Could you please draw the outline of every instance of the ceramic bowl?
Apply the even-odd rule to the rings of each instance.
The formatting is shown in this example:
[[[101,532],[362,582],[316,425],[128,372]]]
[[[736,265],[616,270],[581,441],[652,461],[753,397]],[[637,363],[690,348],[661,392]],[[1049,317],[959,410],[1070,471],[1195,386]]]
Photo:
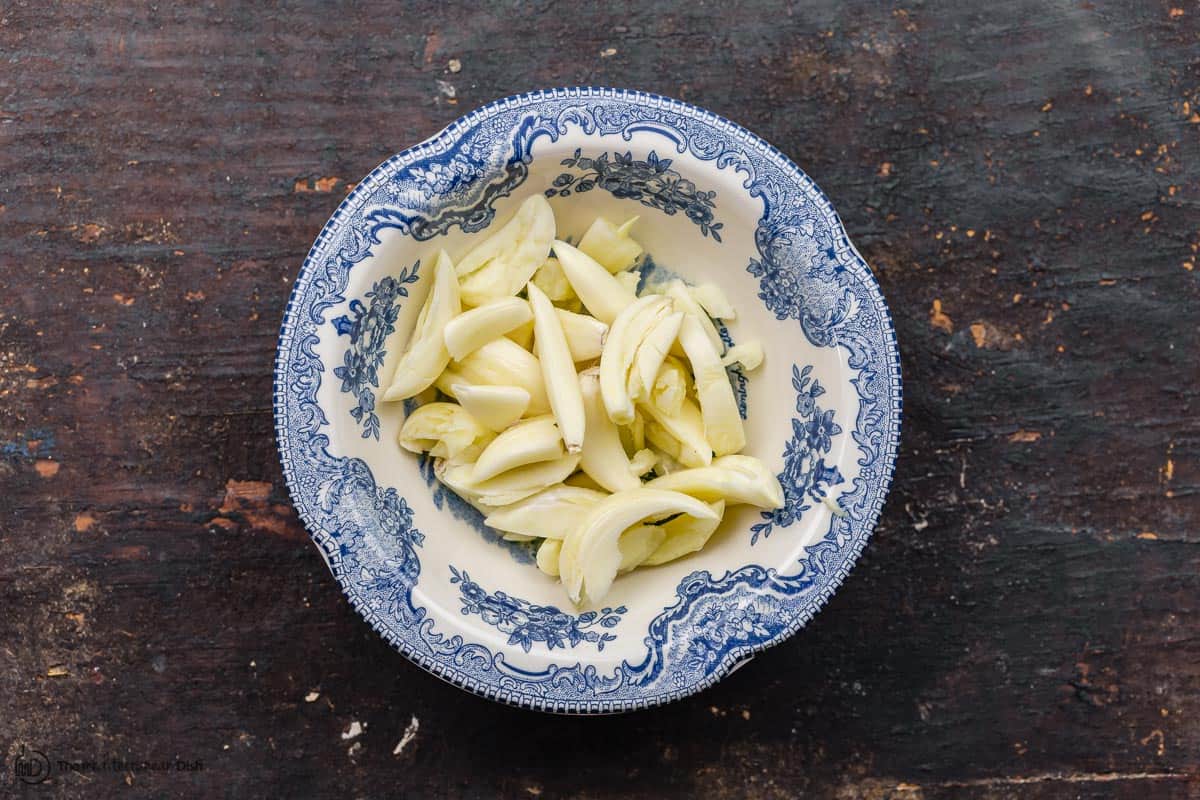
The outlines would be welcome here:
[[[821,189],[779,151],[745,129],[706,110],[660,96],[619,89],[569,87],[505,98],[467,114],[433,137],[389,159],[358,183],[322,230],[301,269],[280,330],[274,385],[276,428],[283,468],[294,504],[351,603],[375,629],[409,659],[456,686],[514,705],[563,713],[606,713],[657,705],[697,692],[805,625],[842,581],[871,534],[890,482],[900,425],[901,379],[893,327],[878,286]],[[560,584],[537,570],[527,545],[506,543],[482,525],[479,515],[434,481],[431,466],[395,443],[405,414],[401,404],[379,402],[429,284],[434,256],[442,247],[457,259],[479,233],[503,221],[533,192],[547,195],[559,222],[559,237],[580,236],[593,217],[641,217],[634,234],[649,253],[649,267],[721,285],[739,314],[725,332],[735,341],[761,340],[766,361],[755,373],[732,375],[745,409],[748,452],[779,474],[787,506],[772,512],[734,506],[713,540],[698,554],[618,578],[601,608],[574,608]]]

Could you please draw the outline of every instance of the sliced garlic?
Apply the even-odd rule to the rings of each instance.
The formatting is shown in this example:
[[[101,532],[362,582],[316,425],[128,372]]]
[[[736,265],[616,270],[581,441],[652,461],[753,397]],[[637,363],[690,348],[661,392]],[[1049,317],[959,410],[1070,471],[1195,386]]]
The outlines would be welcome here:
[[[605,406],[612,421],[623,426],[633,421],[634,406],[627,387],[628,376],[637,347],[648,331],[670,307],[667,299],[659,295],[648,295],[639,299],[621,311],[612,323],[602,351],[600,363],[600,387]]]
[[[623,532],[618,539],[618,547],[621,557],[618,573],[628,572],[643,564],[665,541],[667,534],[663,527],[658,525],[637,525]],[[693,519],[685,515],[680,518]]]
[[[716,516],[708,505],[681,493],[640,488],[610,495],[591,509],[583,521],[569,533],[564,542],[559,562],[563,584],[572,600],[577,604],[585,597],[592,603],[598,603],[608,591],[619,569],[622,560],[619,542],[622,533],[639,522],[682,512],[702,519]]]
[[[439,479],[458,494],[473,498],[474,502],[495,508],[518,502],[542,490],[560,483],[578,467],[579,454],[568,454],[556,459],[538,462],[505,472],[485,481],[477,482],[472,480],[473,464],[446,465]]]
[[[564,242],[556,240],[553,245],[554,251],[565,274],[576,294],[591,314],[602,322],[611,325],[618,313],[636,300],[633,292],[625,287],[601,265],[584,253]]]
[[[754,340],[732,346],[726,353],[721,362],[723,366],[727,368],[739,363],[744,371],[753,371],[761,365],[764,359],[764,351],[761,342]]]
[[[398,401],[414,396],[433,384],[449,362],[450,356],[443,339],[442,331],[447,322],[461,311],[460,292],[453,265],[445,251],[440,251],[435,262],[433,284],[430,293],[420,311],[406,351],[398,361],[390,384],[382,396],[382,401]]]
[[[784,503],[784,495],[778,480],[759,459],[744,455],[728,455],[713,461],[712,466],[680,470],[654,479],[645,485],[650,488],[678,491],[709,502],[723,499],[730,504],[744,503],[767,509],[781,508]]]
[[[695,317],[699,323],[704,333],[709,339],[718,354],[723,354],[725,350],[725,345],[708,315],[694,299],[688,287],[681,280],[673,280],[666,287],[664,293],[674,301],[677,309],[685,312]],[[676,355],[683,355],[681,344],[671,352]]]
[[[523,534],[534,538],[563,539],[575,525],[581,522],[591,508],[607,496],[606,492],[566,485],[551,487],[518,502],[495,510],[485,520],[485,524],[500,531]]]
[[[684,401],[687,396],[689,377],[685,367],[680,360],[672,356],[668,356],[664,361],[659,370],[650,393],[649,402],[664,414],[671,416],[678,415]]]
[[[436,457],[453,459],[462,458],[467,459],[474,458],[493,439],[493,434],[463,407],[452,403],[434,402],[418,407],[408,416],[398,435],[398,442],[404,449],[417,453],[427,452]]]
[[[444,340],[451,357],[459,360],[489,341],[504,335],[532,319],[532,313],[527,302],[517,297],[503,297],[459,314],[444,325]]]
[[[542,543],[537,551],[536,562],[539,569],[548,576],[559,577],[559,561],[562,545],[561,540],[547,538]]]
[[[640,487],[641,483],[637,476],[630,470],[630,464],[620,440],[618,428],[609,418],[601,396],[597,369],[589,369],[580,374],[578,378],[585,413],[587,434],[584,440],[580,465],[584,472],[606,489],[613,492]]]
[[[529,407],[530,396],[528,391],[518,386],[497,386],[464,384],[460,383],[451,385],[453,397],[484,427],[497,432],[503,431],[521,418]]]
[[[725,500],[717,500],[709,505],[716,515],[717,519],[701,519],[683,515],[660,526],[665,532],[665,538],[655,551],[642,562],[642,566],[653,566],[667,563],[702,549],[720,525],[725,509]]]
[[[513,218],[463,257],[457,267],[463,302],[472,306],[479,306],[490,300],[517,294],[546,259],[555,236],[555,219],[550,206],[544,196],[538,194],[530,197],[521,204]]]
[[[679,443],[678,452],[667,451],[675,458],[687,466],[692,467],[706,466],[712,462],[712,449],[705,436],[705,429],[700,410],[690,398],[684,398],[677,413],[673,415],[666,414],[652,404],[642,402],[639,406],[651,420],[668,433],[672,439]],[[648,419],[647,430],[647,438],[665,450],[651,433]]]
[[[550,408],[543,380],[541,365],[538,359],[518,344],[502,336],[487,343],[470,353],[462,360],[453,362],[450,369],[456,374],[456,383],[508,386],[518,386],[530,393],[530,404],[526,413],[530,415],[541,415],[549,412]]]
[[[556,258],[546,258],[545,262],[534,274],[531,281],[541,289],[553,303],[566,303],[578,299],[559,262]]]
[[[579,382],[563,328],[555,309],[548,297],[535,285],[531,283],[527,286],[529,302],[534,314],[535,330],[535,345],[549,402],[568,453],[580,452],[583,446],[585,431],[585,417]]]
[[[691,288],[691,294],[696,301],[710,317],[723,320],[731,320],[736,319],[736,312],[722,289],[713,283],[705,283]]]
[[[647,333],[638,347],[628,379],[627,390],[632,400],[636,401],[649,397],[655,384],[659,370],[677,336],[684,318],[683,312],[676,312],[659,319]]]
[[[578,362],[589,361],[600,357],[609,326],[591,316],[575,313],[558,308],[556,312],[562,326],[573,361]]]
[[[552,416],[543,416],[519,422],[498,435],[478,456],[470,477],[471,482],[479,483],[500,474],[529,464],[558,458],[563,455],[563,445],[558,426]]]
[[[630,231],[639,218],[635,216],[624,223],[619,227],[604,217],[598,217],[589,228],[580,241],[579,249],[606,268],[611,273],[616,273],[631,266],[644,251],[640,245],[628,235]]]
[[[688,315],[679,330],[679,340],[691,364],[704,424],[704,434],[716,457],[741,451],[746,442],[742,421],[729,379],[719,355],[703,332],[699,320],[693,315]]]

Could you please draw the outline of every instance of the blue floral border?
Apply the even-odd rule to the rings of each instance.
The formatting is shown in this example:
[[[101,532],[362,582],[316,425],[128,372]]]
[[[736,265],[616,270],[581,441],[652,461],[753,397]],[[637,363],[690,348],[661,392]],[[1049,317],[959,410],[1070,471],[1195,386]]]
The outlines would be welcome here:
[[[900,372],[893,328],[879,289],[820,189],[776,149],[736,125],[701,109],[655,95],[615,89],[571,88],[505,98],[469,114],[432,139],[387,161],[354,189],[319,236],[297,279],[280,334],[274,390],[277,435],[285,476],[296,506],[354,606],[384,637],[421,666],[470,691],[520,706],[573,713],[604,713],[654,705],[701,690],[732,670],[742,659],[799,629],[836,589],[868,539],[890,482],[900,423]],[[859,474],[842,498],[845,515],[834,519],[825,538],[807,550],[794,575],[751,564],[717,579],[705,571],[691,574],[678,586],[676,603],[649,624],[647,658],[638,664],[623,663],[613,675],[600,675],[593,665],[549,666],[537,672],[519,669],[483,645],[441,633],[411,595],[421,571],[417,551],[423,538],[396,490],[378,487],[364,461],[330,455],[325,416],[316,398],[323,368],[315,349],[327,310],[341,304],[350,269],[367,255],[386,226],[425,240],[453,226],[478,231],[495,215],[491,204],[524,180],[531,144],[543,135],[555,140],[571,126],[589,133],[616,134],[631,140],[635,131],[657,134],[698,158],[745,173],[748,191],[763,201],[764,213],[757,236],[760,257],[749,267],[762,281],[762,298],[780,319],[795,318],[814,345],[846,347],[860,407],[851,435],[861,454]],[[504,163],[500,179],[487,183],[467,178],[442,184],[447,193],[436,197],[440,212],[431,214],[429,173],[436,162],[455,174],[493,174],[478,165]],[[805,264],[796,255],[814,247],[826,257]]]

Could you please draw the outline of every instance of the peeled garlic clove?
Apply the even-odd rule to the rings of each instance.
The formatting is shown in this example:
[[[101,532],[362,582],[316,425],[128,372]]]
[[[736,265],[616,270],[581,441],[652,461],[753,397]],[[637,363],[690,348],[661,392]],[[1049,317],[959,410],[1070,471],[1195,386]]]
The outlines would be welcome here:
[[[480,424],[489,429],[499,433],[518,421],[528,408],[530,401],[529,391],[517,386],[498,386],[461,384],[452,384],[452,395]]]
[[[691,363],[704,426],[704,434],[715,455],[720,456],[738,452],[745,446],[746,441],[741,418],[729,379],[718,353],[704,334],[700,324],[695,316],[688,315],[679,330],[679,340]]]
[[[637,295],[637,288],[641,282],[641,276],[638,272],[632,271],[622,271],[614,274],[614,278],[626,289],[633,294]]]
[[[667,286],[664,293],[674,301],[677,310],[683,311],[696,318],[705,334],[718,354],[723,354],[725,350],[725,345],[708,315],[694,299],[688,287],[681,280],[673,280]],[[677,355],[683,355],[682,348],[672,351]]]
[[[446,485],[464,497],[471,496],[476,502],[492,507],[487,513],[499,507],[515,503],[549,487],[560,483],[578,467],[579,454],[568,454],[556,459],[538,462],[504,472],[483,482],[477,482],[472,479],[473,464],[447,465],[443,476],[439,476]]]
[[[462,258],[457,267],[463,301],[469,305],[478,306],[497,298],[515,295],[529,280],[536,270],[545,262],[555,235],[555,219],[550,206],[543,195],[538,194],[530,197],[523,202],[512,219]]]
[[[418,407],[408,416],[398,435],[398,442],[404,449],[417,453],[429,452],[432,456],[453,459],[462,456],[474,446],[476,455],[491,440],[492,434],[463,407],[452,403],[436,402]]]
[[[485,521],[488,526],[501,531],[524,534],[535,538],[562,539],[570,529],[582,521],[591,508],[607,496],[606,492],[566,485],[552,486],[518,502],[498,509],[489,514]]]
[[[668,356],[664,361],[657,374],[650,393],[649,402],[665,415],[674,416],[679,414],[683,403],[687,396],[687,389],[689,377],[682,362],[672,356]]]
[[[553,577],[559,577],[559,559],[563,541],[546,538],[537,551],[536,561],[538,568],[547,575]]]
[[[638,347],[628,381],[628,392],[634,401],[649,397],[654,386],[660,368],[677,336],[684,317],[683,312],[676,312],[659,319],[647,333]]]
[[[556,313],[562,326],[573,361],[580,362],[592,360],[600,357],[609,326],[591,316],[575,313],[559,308]]]
[[[624,223],[619,227],[604,217],[598,217],[589,228],[580,242],[579,249],[604,267],[612,274],[630,267],[645,250],[628,234],[639,218],[635,216]]]
[[[647,483],[647,487],[681,492],[709,502],[724,499],[729,504],[745,503],[767,509],[781,508],[784,504],[784,495],[778,480],[758,458],[742,455],[729,455],[713,461],[712,466],[679,470],[657,478]]]
[[[439,458],[434,460],[434,475],[445,486],[466,502],[485,515],[489,514],[495,508],[481,501],[479,494],[470,489],[462,478],[469,474],[472,465],[468,463],[455,462],[445,459]]]
[[[445,324],[444,340],[451,357],[459,360],[489,341],[505,334],[532,319],[532,313],[527,302],[517,297],[503,297],[459,314]]]
[[[565,303],[578,299],[565,274],[557,258],[550,257],[544,263],[533,275],[532,282],[547,295],[550,300],[556,303]]]
[[[533,415],[541,415],[549,412],[550,408],[543,380],[541,365],[537,358],[512,340],[502,337],[488,342],[469,354],[464,359],[452,363],[450,369],[457,374],[457,383],[509,386],[518,386],[530,393],[530,405],[526,413]]]
[[[631,473],[639,478],[653,468],[658,459],[657,455],[652,450],[644,448],[637,451],[629,461],[629,469]]]
[[[630,464],[620,440],[619,430],[609,418],[601,396],[597,370],[591,369],[580,374],[578,379],[585,413],[587,434],[584,440],[580,465],[584,472],[606,489],[613,492],[640,487],[641,481],[630,471]]]
[[[383,401],[401,400],[414,396],[433,384],[451,358],[443,340],[442,331],[447,322],[461,311],[459,288],[453,265],[445,251],[440,251],[434,266],[434,282],[430,293],[420,311],[406,351],[397,363],[391,383],[382,396]]]
[[[525,535],[512,533],[504,533],[501,538],[506,541],[520,543],[525,543],[533,541],[538,538]]]
[[[579,383],[563,328],[555,309],[548,297],[531,282],[527,288],[529,303],[533,311],[535,326],[535,345],[549,402],[568,452],[579,452],[583,446],[585,431],[585,417]]]
[[[479,455],[470,478],[473,483],[483,482],[501,473],[529,464],[558,458],[563,455],[563,445],[559,430],[553,417],[546,416],[523,421],[509,428],[495,438]]]
[[[706,466],[712,462],[712,449],[705,436],[705,429],[700,410],[690,398],[684,398],[677,414],[667,415],[651,403],[643,403],[638,406],[651,420],[668,433],[671,438],[679,443],[678,453],[668,451],[675,458],[690,467]],[[662,449],[667,449],[658,444],[647,425],[647,437]]]
[[[600,387],[605,406],[611,421],[625,426],[633,421],[634,410],[633,402],[629,395],[627,386],[628,376],[637,347],[649,329],[657,320],[657,314],[669,308],[668,301],[659,295],[646,295],[622,310],[612,323],[602,351],[600,363]]]
[[[752,371],[758,368],[764,360],[764,352],[761,342],[753,340],[748,342],[731,346],[721,361],[722,365],[727,368],[739,363],[744,371]]]
[[[685,515],[670,521],[661,526],[665,533],[665,538],[655,551],[642,562],[642,566],[653,566],[666,563],[702,549],[720,525],[725,510],[725,500],[718,500],[709,505],[718,519],[699,519]]]
[[[647,441],[659,452],[660,456],[667,456],[678,463],[681,453],[681,444],[665,428],[653,420],[645,422],[645,432]]]
[[[691,294],[696,301],[709,316],[716,319],[727,320],[736,319],[736,312],[722,289],[713,283],[705,283],[691,288]]]
[[[628,572],[643,564],[664,542],[667,535],[662,525],[637,525],[623,532],[618,539],[618,546],[621,557],[618,573]],[[693,519],[685,516],[681,518]]]
[[[591,603],[598,603],[609,590],[621,564],[620,536],[624,531],[644,520],[682,513],[702,518],[711,518],[715,516],[709,506],[689,496],[676,492],[637,488],[610,495],[593,507],[584,520],[566,536],[560,556],[559,565],[563,584],[572,600],[577,604],[586,596]]]
[[[592,315],[610,326],[620,312],[636,299],[633,292],[620,284],[605,268],[590,257],[567,243],[556,240],[553,245],[554,251],[565,274],[576,294]]]

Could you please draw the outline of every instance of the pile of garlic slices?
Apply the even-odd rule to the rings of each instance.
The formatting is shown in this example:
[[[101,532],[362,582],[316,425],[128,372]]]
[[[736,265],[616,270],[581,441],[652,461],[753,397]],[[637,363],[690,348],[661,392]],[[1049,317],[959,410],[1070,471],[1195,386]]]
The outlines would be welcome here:
[[[633,267],[644,250],[628,235],[635,219],[620,226],[598,217],[576,247],[556,239],[556,220],[547,199],[537,194],[524,202],[513,218],[454,264],[443,250],[436,259],[432,286],[383,401],[424,400],[408,417],[398,437],[402,448],[434,456],[437,479],[485,515],[485,523],[511,540],[537,542],[537,566],[550,576],[559,576],[573,602],[599,603],[619,573],[672,561],[702,548],[717,528],[728,505],[744,503],[770,509],[783,506],[782,486],[760,460],[738,453],[746,445],[742,421],[725,367],[737,362],[752,370],[762,362],[762,347],[751,343],[726,350],[711,318],[733,318],[734,311],[716,286],[690,287],[677,280],[637,297],[639,274]]]

